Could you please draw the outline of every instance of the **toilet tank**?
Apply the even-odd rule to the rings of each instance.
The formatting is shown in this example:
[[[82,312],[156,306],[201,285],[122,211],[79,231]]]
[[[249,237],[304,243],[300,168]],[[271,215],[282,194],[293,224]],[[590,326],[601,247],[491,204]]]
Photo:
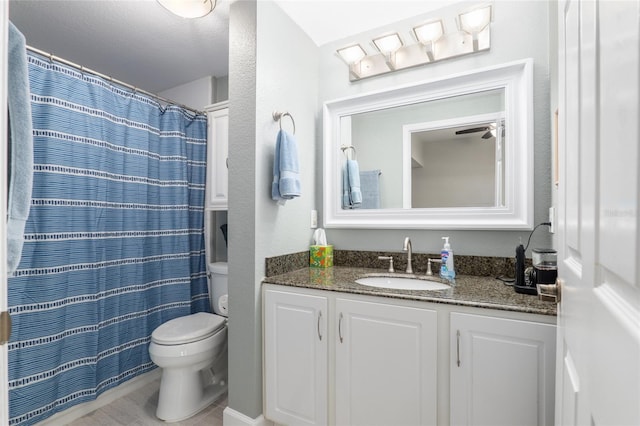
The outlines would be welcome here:
[[[217,262],[209,264],[209,272],[210,286],[209,290],[211,306],[214,313],[223,316],[228,316],[228,266],[226,262]]]

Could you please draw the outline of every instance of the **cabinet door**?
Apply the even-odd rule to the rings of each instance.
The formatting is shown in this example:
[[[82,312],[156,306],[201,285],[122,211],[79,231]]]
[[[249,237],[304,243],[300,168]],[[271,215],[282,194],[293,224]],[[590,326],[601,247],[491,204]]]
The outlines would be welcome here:
[[[228,157],[228,108],[224,108],[208,112],[208,142],[207,165],[207,186],[206,191],[207,197],[207,208],[214,210],[227,210],[228,206],[228,167],[227,163]]]
[[[555,326],[553,325],[466,314],[451,313],[450,417],[452,425],[488,425],[497,426],[552,425],[554,420],[555,340]]]
[[[264,293],[264,353],[266,417],[276,423],[290,425],[327,425],[327,363],[328,359],[326,331],[327,299],[323,297],[267,289]]]
[[[337,326],[336,347],[336,374],[335,378],[336,392],[336,424],[341,425],[398,425],[424,425],[436,423],[436,367],[437,357],[436,353],[437,315],[435,311],[377,303],[366,302],[337,298],[336,303]]]

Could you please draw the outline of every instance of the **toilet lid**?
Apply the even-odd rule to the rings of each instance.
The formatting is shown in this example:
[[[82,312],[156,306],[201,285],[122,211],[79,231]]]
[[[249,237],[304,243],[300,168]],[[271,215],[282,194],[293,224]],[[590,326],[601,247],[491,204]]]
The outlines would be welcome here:
[[[154,330],[152,334],[152,341],[159,344],[172,345],[183,344],[201,340],[210,336],[225,326],[226,322],[226,318],[218,315],[202,312],[173,319],[161,325]]]

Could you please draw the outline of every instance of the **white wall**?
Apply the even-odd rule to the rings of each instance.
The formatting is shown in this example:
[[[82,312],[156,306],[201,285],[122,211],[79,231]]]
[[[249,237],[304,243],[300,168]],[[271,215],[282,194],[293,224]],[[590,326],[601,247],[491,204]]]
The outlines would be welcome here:
[[[214,98],[214,93],[215,77],[209,76],[190,82],[186,83],[176,87],[168,89],[157,94],[160,96],[175,101],[187,106],[200,110],[204,110],[204,107],[212,103]]]
[[[166,98],[201,111],[208,105],[219,102],[224,101],[228,99],[228,76],[216,77],[212,76],[208,76],[163,91],[158,93],[159,96]]]
[[[337,48],[377,36],[388,31],[399,31],[406,40],[410,39],[408,33],[412,26],[441,15],[453,15],[457,5],[367,32],[361,35],[321,46],[320,73],[320,108],[323,102],[334,99],[440,77],[529,57],[534,59],[534,104],[535,174],[534,178],[535,198],[534,218],[536,223],[547,221],[551,201],[550,162],[549,57],[549,4],[541,1],[495,1],[494,6],[494,19],[491,32],[492,45],[490,51],[387,74],[353,83],[349,83],[347,66],[334,54]],[[400,250],[404,236],[411,236],[414,250],[418,252],[437,252],[441,247],[441,235],[451,236],[452,247],[458,254],[496,256],[514,256],[515,246],[523,239],[525,244],[530,232],[500,231],[429,231],[407,230],[355,230],[342,229],[328,231],[328,239],[339,249],[364,250]],[[551,247],[550,235],[543,226],[535,233],[530,247]],[[318,176],[322,176],[322,169],[317,169]]]
[[[422,156],[422,167],[412,168],[412,207],[495,207],[495,172],[496,168],[495,151],[495,139],[489,140],[481,139],[482,132],[467,137],[447,140],[438,140],[427,142],[414,142],[413,146],[421,146]]]
[[[229,407],[251,418],[255,418],[262,413],[262,373],[261,340],[262,334],[261,281],[264,276],[265,257],[308,250],[311,233],[309,225],[310,209],[315,208],[316,190],[315,170],[318,166],[315,138],[317,118],[318,49],[304,33],[272,2],[257,2],[239,1],[230,5],[230,59],[229,80],[230,118],[229,173],[229,379]],[[271,119],[273,110],[289,111],[295,119],[301,175],[302,196],[279,207],[271,198],[272,166],[278,124]],[[292,131],[290,120],[284,119],[283,128]]]

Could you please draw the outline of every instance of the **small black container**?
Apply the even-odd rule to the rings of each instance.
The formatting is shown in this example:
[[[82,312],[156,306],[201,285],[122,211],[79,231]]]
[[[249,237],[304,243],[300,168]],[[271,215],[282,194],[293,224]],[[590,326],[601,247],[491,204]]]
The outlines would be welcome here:
[[[555,284],[557,277],[557,254],[556,250],[550,249],[533,249],[532,260],[535,277],[535,284]]]

